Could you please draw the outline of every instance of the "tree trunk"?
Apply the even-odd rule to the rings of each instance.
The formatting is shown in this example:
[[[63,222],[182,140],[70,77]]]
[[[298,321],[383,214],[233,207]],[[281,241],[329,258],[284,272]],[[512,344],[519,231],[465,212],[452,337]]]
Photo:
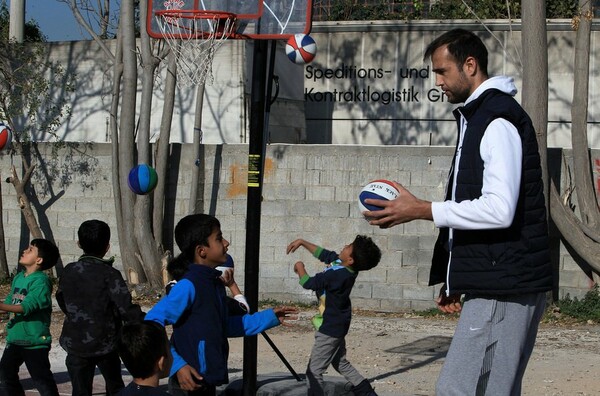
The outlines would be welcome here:
[[[561,234],[568,244],[574,248],[579,256],[589,264],[595,273],[600,273],[600,244],[590,238],[582,231],[581,222],[567,206],[563,204],[561,198],[558,193],[556,186],[552,183],[551,190],[551,209],[552,217]]]
[[[1,243],[0,250],[0,280],[6,279],[10,276],[10,272],[9,272],[6,254],[5,236],[3,222],[4,224],[3,218],[0,218],[0,245]],[[1,177],[0,176],[0,214],[3,214],[2,196],[1,181]]]
[[[117,35],[117,45],[113,67],[113,79],[112,94],[110,112],[111,154],[113,160],[112,175],[112,183],[114,194],[115,212],[117,227],[117,236],[120,241],[124,241],[125,229],[123,214],[123,207],[121,198],[122,194],[119,173],[120,167],[119,154],[120,150],[119,127],[117,114],[119,109],[120,100],[121,84],[123,72],[123,61],[122,57],[123,51],[122,39],[120,34]],[[129,252],[132,248],[120,242],[120,251],[124,267],[126,265],[124,257],[135,257],[133,252]]]
[[[192,187],[190,192],[189,211],[190,214],[198,213],[202,213],[203,207],[203,189],[201,189],[201,180],[200,175],[204,173],[202,171],[205,163],[201,160],[202,154],[202,143],[203,139],[202,124],[202,113],[205,84],[204,82],[197,86],[195,113],[193,144],[195,154],[196,166],[192,166]]]
[[[158,58],[153,56],[150,44],[150,38],[146,30],[146,23],[147,7],[141,7],[140,18],[141,25],[140,46],[142,69],[142,85],[139,126],[137,139],[138,157],[138,163],[144,163],[152,165],[152,152],[150,148],[150,125],[155,75],[156,68],[158,64]],[[156,241],[153,235],[152,218],[152,194],[137,195],[135,206],[135,233],[140,256],[146,279],[153,287],[163,287],[163,281],[161,259]],[[165,184],[165,178],[160,177],[158,183]]]
[[[24,164],[25,172],[23,176],[23,180],[21,181],[18,176],[14,164],[11,168],[11,176],[8,181],[14,186],[17,196],[18,203],[30,232],[33,238],[44,238],[40,228],[26,193],[25,188],[31,177],[31,175],[35,167],[34,165],[28,165]]]
[[[547,212],[549,208],[549,176],[547,160],[547,134],[548,112],[548,67],[547,32],[545,20],[546,12],[545,0],[522,0],[521,10],[522,14],[522,27],[523,69],[522,106],[531,117],[536,133],[541,163]]]
[[[134,25],[133,0],[122,0],[121,7],[119,34],[123,45],[122,49],[123,65],[121,104],[119,118],[119,150],[118,157],[119,165],[118,180],[121,193],[116,199],[120,199],[123,232],[120,236],[120,242],[123,264],[130,281],[136,281],[145,282],[145,275],[142,265],[136,254],[139,250],[135,236],[134,195],[127,186],[127,176],[134,165],[135,149],[135,129],[137,82],[137,66],[136,43]],[[120,84],[117,80],[113,84]]]
[[[153,202],[151,195],[137,196],[127,188],[127,178],[136,161],[152,164],[152,152],[150,148],[150,124],[152,108],[152,95],[157,64],[168,54],[162,41],[153,42],[146,32],[147,6],[145,1],[121,0],[116,53],[112,54],[103,39],[106,35],[106,21],[110,20],[110,1],[97,2],[100,35],[94,31],[99,27],[90,25],[79,11],[87,6],[79,0],[66,0],[78,22],[102,48],[109,60],[115,62],[112,66],[114,75],[110,113],[110,127],[112,143],[113,169],[113,186],[118,235],[123,266],[131,283],[142,283],[148,281],[154,286],[163,286],[162,255],[165,183],[168,171],[170,129],[174,107],[176,69],[171,65],[166,79],[165,104],[159,140],[157,147],[156,169],[159,176]],[[136,109],[139,60],[142,67],[142,91],[139,118],[139,135],[136,142]],[[141,44],[138,49],[135,36],[135,6],[138,2]],[[153,49],[151,44],[158,44]]]
[[[579,21],[575,46],[575,58],[574,89],[572,109],[572,140],[574,163],[574,175],[581,219],[566,205],[562,201],[558,190],[553,183],[551,187],[551,215],[562,236],[581,258],[587,262],[594,272],[600,273],[600,236],[597,229],[599,215],[597,202],[595,196],[591,173],[591,165],[587,143],[587,119],[590,42],[591,8],[590,3],[586,0],[580,0],[580,16],[574,20]]]
[[[175,98],[177,65],[175,52],[170,52],[168,56],[167,75],[165,81],[164,95],[165,99],[163,107],[160,129],[160,134],[155,146],[156,154],[156,170],[159,177],[159,182],[155,189],[154,195],[153,216],[153,231],[155,239],[159,247],[159,252],[164,254],[163,220],[164,216],[165,196],[167,181],[169,159],[170,137],[170,131],[172,123]],[[160,182],[161,177],[164,182]]]
[[[579,0],[580,14],[576,38],[574,68],[574,92],[572,104],[572,138],[574,178],[577,198],[581,221],[592,229],[596,229],[600,223],[600,213],[598,209],[598,203],[595,196],[589,151],[587,131],[588,111],[589,77],[590,38],[592,13],[590,0]]]

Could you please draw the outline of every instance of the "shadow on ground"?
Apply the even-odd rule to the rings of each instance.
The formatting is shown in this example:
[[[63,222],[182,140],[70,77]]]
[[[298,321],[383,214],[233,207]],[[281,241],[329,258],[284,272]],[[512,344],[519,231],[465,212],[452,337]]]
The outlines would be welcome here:
[[[427,365],[446,356],[452,337],[440,336],[428,336],[407,344],[385,350],[386,352],[406,355],[401,358],[403,367],[397,370],[386,373],[370,378],[371,381],[376,381],[385,379],[385,378]]]

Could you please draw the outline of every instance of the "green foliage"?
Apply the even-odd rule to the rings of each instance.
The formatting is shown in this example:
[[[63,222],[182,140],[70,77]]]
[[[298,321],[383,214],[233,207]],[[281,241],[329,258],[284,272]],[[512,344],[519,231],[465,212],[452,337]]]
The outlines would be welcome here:
[[[571,317],[580,321],[586,321],[591,320],[595,322],[600,322],[600,292],[597,284],[593,289],[589,290],[581,300],[576,297],[572,299],[568,294],[565,298],[556,302],[555,305],[559,310],[561,315],[566,315]]]
[[[600,289],[597,284],[592,289],[588,291],[582,299],[572,298],[567,294],[567,296],[548,307],[544,315],[543,321],[549,323],[565,323],[594,321],[592,322],[600,323]],[[459,318],[460,314],[454,314],[450,315],[441,313],[437,308],[432,308],[422,311],[414,311],[413,314],[426,318],[453,317]]]
[[[520,13],[520,9],[521,5],[520,0],[508,0],[508,7],[505,1],[491,0],[442,0],[433,4],[429,13],[429,17],[433,19],[504,19],[508,18],[508,12],[509,8],[511,18],[516,18]]]
[[[0,100],[0,120],[8,123],[13,131],[13,137],[17,147],[28,144],[31,140],[32,132],[42,133],[53,135],[64,120],[70,116],[70,109],[67,102],[68,94],[74,91],[74,75],[68,73],[59,63],[53,62],[48,59],[47,46],[43,44],[44,38],[36,24],[31,22],[28,23],[31,28],[27,34],[25,43],[18,43],[8,40],[8,11],[5,5],[0,7],[0,25],[2,29],[0,36]]]
[[[428,8],[428,0],[416,0],[404,2],[392,1],[373,1],[365,0],[361,1],[353,0],[315,0],[314,4],[316,19],[333,21],[344,20],[351,20],[355,21],[366,20],[400,20],[423,19],[424,13]]]
[[[9,274],[9,276],[4,277],[0,278],[0,286],[10,286],[14,277],[14,272],[13,274]],[[4,293],[3,295],[5,295]]]
[[[42,44],[32,43],[20,43],[0,41],[0,73],[3,77],[0,81],[0,119],[7,121],[13,130],[14,138],[17,142],[25,144],[30,142],[33,131],[54,135],[59,126],[70,114],[70,108],[67,102],[68,94],[74,91],[74,76],[68,74],[60,64],[48,60],[46,47]]]
[[[24,42],[43,42],[47,41],[47,37],[42,33],[39,26],[37,22],[33,20],[26,22],[24,26]],[[8,41],[9,29],[9,21],[10,19],[9,10],[6,3],[0,4],[0,40],[4,42]]]
[[[441,0],[432,4],[429,14],[429,18],[436,19],[508,19],[510,10],[510,19],[517,19],[521,18],[521,0],[508,0],[508,7],[506,1],[490,0]],[[546,0],[546,17],[551,19],[562,18],[571,18],[576,14],[578,6],[578,0]]]
[[[546,0],[546,12],[547,18],[570,18],[574,17],[577,13],[578,9],[578,1],[574,0]]]
[[[457,319],[460,317],[460,313],[445,313],[441,311],[438,307],[434,307],[424,310],[416,310],[412,312],[412,315],[415,315],[419,317],[435,319],[443,318],[446,319]],[[461,302],[462,304],[462,299]]]
[[[508,7],[506,1],[490,0],[439,0],[435,1],[427,0],[400,1],[396,0],[383,0],[379,1],[367,0],[314,0],[315,20],[328,20],[332,21],[347,20],[390,20],[451,19],[508,19],[517,19],[521,17],[521,0],[508,0]],[[576,14],[578,7],[578,0],[546,0],[546,16],[551,19],[560,18],[571,18]]]
[[[283,302],[275,299],[269,298],[268,299],[260,300],[258,302],[259,309],[271,308],[280,305],[294,306],[300,309],[306,309],[313,308],[317,306],[316,302],[311,303],[295,302],[289,302],[291,301]]]
[[[84,189],[95,183],[97,177],[93,171],[98,160],[88,154],[89,144],[60,142],[56,134],[63,122],[69,118],[71,109],[69,101],[75,89],[75,74],[67,70],[59,63],[49,59],[48,48],[44,37],[36,23],[27,22],[24,44],[8,40],[9,13],[5,4],[0,7],[0,120],[9,125],[13,132],[13,142],[9,154],[21,156],[29,165],[36,161],[37,165],[32,175],[32,179],[36,184],[36,194],[43,196],[52,193],[52,183],[57,180],[61,189],[73,181],[73,174],[84,176],[81,183]],[[47,141],[54,141],[51,158],[42,159],[32,136],[40,136]],[[58,150],[64,150],[65,154],[59,159]]]

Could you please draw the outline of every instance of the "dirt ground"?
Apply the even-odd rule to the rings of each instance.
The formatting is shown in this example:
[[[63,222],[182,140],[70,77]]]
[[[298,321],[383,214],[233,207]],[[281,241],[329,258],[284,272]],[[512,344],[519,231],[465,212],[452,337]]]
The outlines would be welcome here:
[[[346,339],[349,359],[358,370],[369,379],[380,396],[433,395],[436,380],[456,324],[456,319],[447,317],[425,318],[413,315],[381,314],[370,312],[357,312],[354,316],[350,332]],[[535,349],[524,380],[523,395],[539,396],[578,395],[600,395],[600,326],[596,324],[542,324]],[[291,322],[291,326],[282,326],[268,331],[268,336],[299,377],[303,375],[312,345],[314,334],[309,321],[314,309],[303,309],[297,321]],[[51,353],[52,366],[61,395],[70,395],[70,385],[64,362],[65,353],[57,343],[62,323],[62,312],[54,310],[51,330],[55,341]],[[284,373],[293,376],[286,366],[262,336],[258,336],[257,370],[259,375],[264,374]],[[230,339],[230,380],[241,377],[243,370],[243,339]],[[23,366],[21,372],[28,395],[37,395]],[[103,382],[99,375],[94,384],[95,394],[102,394]],[[130,379],[124,367],[123,369],[126,384]],[[339,376],[334,371],[330,370],[326,375]],[[2,336],[1,348],[5,345]]]
[[[369,313],[359,313],[354,316],[350,332],[346,339],[349,359],[358,370],[371,381],[378,395],[434,395],[435,382],[454,331],[456,319],[433,318],[421,318],[408,315],[389,315]],[[535,349],[524,380],[523,395],[541,396],[576,395],[600,395],[600,326],[594,324],[578,325],[542,324]],[[313,312],[305,311],[294,325],[270,330],[268,335],[298,375],[304,372],[313,342],[313,332],[308,321]],[[258,373],[287,372],[286,367],[263,338],[259,336]],[[230,368],[233,376],[242,370],[243,342],[231,339]],[[330,370],[327,375],[338,375]]]

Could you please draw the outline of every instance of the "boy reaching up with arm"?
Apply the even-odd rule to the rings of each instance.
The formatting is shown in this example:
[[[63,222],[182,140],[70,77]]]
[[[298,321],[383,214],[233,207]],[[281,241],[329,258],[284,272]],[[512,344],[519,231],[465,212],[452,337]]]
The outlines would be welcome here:
[[[375,392],[368,381],[356,370],[346,358],[346,349],[345,338],[350,326],[352,314],[350,295],[359,272],[371,269],[379,263],[381,256],[381,251],[375,243],[369,237],[358,235],[351,244],[345,246],[339,254],[323,248],[302,239],[297,239],[288,245],[287,250],[288,254],[296,251],[299,247],[303,247],[328,266],[324,271],[312,277],[307,274],[304,263],[299,261],[294,264],[294,272],[298,275],[300,283],[304,288],[316,291],[320,304],[320,315],[313,319],[313,324],[316,328],[315,341],[311,354],[307,370],[308,393],[312,395],[324,395],[323,380],[323,374],[330,364],[353,385],[352,391],[358,396],[376,396]]]

